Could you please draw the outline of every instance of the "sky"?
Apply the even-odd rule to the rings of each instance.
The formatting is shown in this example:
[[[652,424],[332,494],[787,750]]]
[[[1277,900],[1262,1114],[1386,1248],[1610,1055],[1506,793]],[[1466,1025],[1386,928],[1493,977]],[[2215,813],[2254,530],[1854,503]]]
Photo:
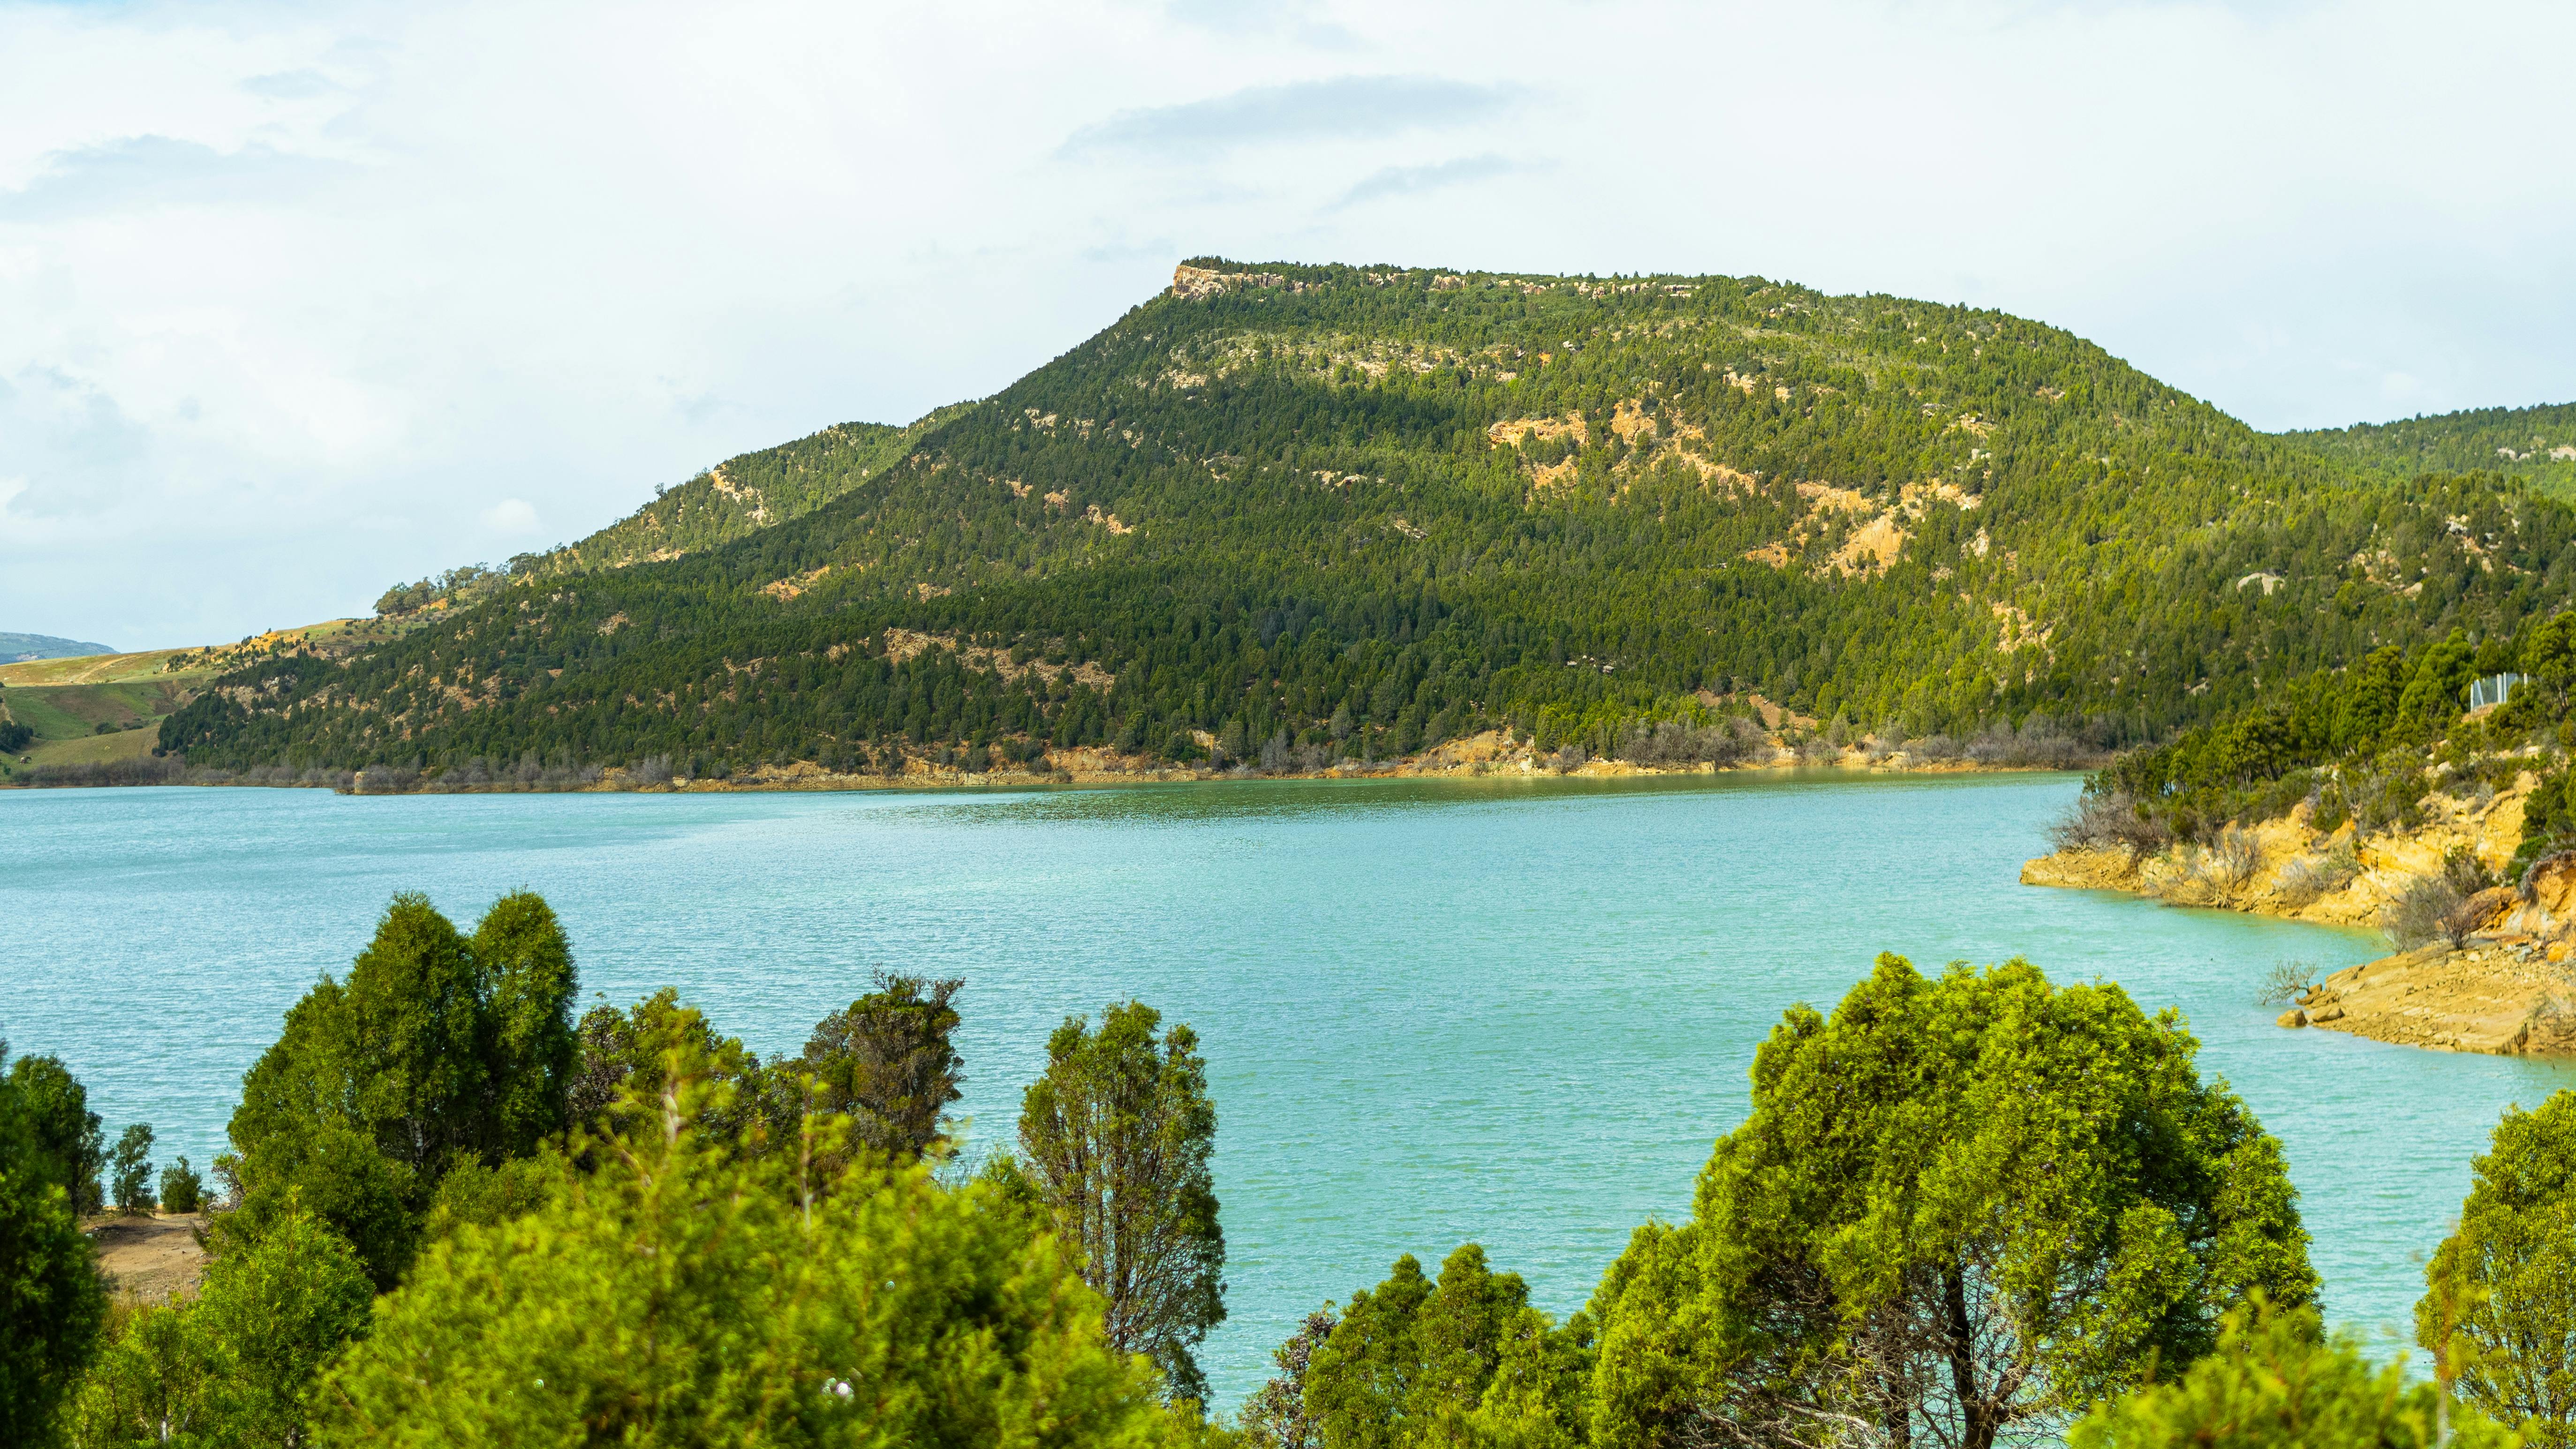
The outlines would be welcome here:
[[[294,3],[0,4],[0,627],[136,648],[202,643],[364,611],[387,585],[580,537],[722,458],[848,420],[896,421],[1000,389],[1153,295],[1187,256],[1586,273],[1730,273],[1997,308],[2063,326],[2267,430],[2576,398],[2576,5],[1848,0],[1582,5],[1066,0],[1035,4]]]

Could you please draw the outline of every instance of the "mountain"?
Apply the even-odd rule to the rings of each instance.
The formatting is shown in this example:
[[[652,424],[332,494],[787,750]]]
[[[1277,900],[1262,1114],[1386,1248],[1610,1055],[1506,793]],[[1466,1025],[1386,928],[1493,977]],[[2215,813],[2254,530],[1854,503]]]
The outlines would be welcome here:
[[[2208,720],[2283,680],[2456,625],[2506,629],[2568,585],[2569,508],[2492,469],[2418,475],[2307,439],[2264,435],[2063,331],[2000,313],[1731,277],[1558,277],[1197,260],[1107,329],[996,395],[924,419],[889,456],[881,436],[781,448],[880,462],[803,514],[774,524],[736,510],[702,548],[652,561],[696,514],[648,509],[613,534],[348,660],[279,656],[228,676],[164,725],[163,744],[208,767],[647,761],[697,773],[804,760],[837,769],[1085,746],[1165,759],[1399,754],[1488,726],[1600,754],[1654,722],[1698,726],[1755,691],[1822,719],[1922,733],[2044,727],[2118,745]]]
[[[2295,432],[2281,436],[2308,444],[2340,460],[2407,473],[2487,469],[2522,478],[2563,497],[2576,498],[2576,403],[2516,408],[2489,408],[2375,424],[2361,423],[2344,429]]]
[[[44,635],[0,632],[0,664],[55,658],[74,658],[115,653],[109,646]]]

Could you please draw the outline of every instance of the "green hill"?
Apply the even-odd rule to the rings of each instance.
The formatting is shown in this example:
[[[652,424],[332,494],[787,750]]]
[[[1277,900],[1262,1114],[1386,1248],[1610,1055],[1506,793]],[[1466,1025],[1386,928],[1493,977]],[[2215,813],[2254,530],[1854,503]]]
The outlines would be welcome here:
[[[543,553],[521,555],[501,570],[474,564],[389,590],[376,604],[379,615],[403,615],[429,608],[467,607],[501,590],[512,577],[551,576],[679,558],[800,517],[870,478],[902,454],[909,441],[940,415],[907,428],[868,423],[843,423],[794,442],[729,459],[677,486],[657,490],[655,499],[624,519],[573,544]]]
[[[0,664],[48,659],[84,657],[114,653],[109,646],[44,635],[0,632]]]
[[[2454,625],[2504,629],[2566,590],[2570,511],[2494,470],[2419,476],[2250,428],[2063,331],[2002,314],[1729,277],[1567,278],[1199,261],[1098,335],[993,397],[935,414],[893,447],[880,435],[795,444],[863,479],[785,522],[714,503],[639,516],[473,604],[348,661],[284,658],[235,673],[165,724],[162,739],[200,766],[458,764],[528,756],[616,765],[664,755],[685,771],[807,759],[840,769],[928,751],[1094,746],[1180,759],[1274,748],[1386,756],[1490,725],[1605,752],[1637,721],[1698,722],[1726,694],[1755,689],[1823,719],[1953,734],[2012,725],[2078,731],[2097,746],[2154,737],[2215,716],[2278,681]],[[645,562],[703,516],[712,545]],[[729,488],[775,486],[727,464]]]
[[[2487,469],[2524,479],[2563,497],[2576,499],[2576,403],[2518,408],[2488,408],[2374,424],[2283,434],[2341,460],[2408,473]]]

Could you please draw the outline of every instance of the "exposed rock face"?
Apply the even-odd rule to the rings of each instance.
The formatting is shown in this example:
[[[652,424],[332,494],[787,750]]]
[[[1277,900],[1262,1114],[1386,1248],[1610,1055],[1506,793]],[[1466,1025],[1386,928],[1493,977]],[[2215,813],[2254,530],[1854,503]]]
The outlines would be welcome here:
[[[2446,1050],[2500,1054],[2562,1054],[2576,1051],[2576,1010],[2569,1005],[2571,984],[2565,971],[2538,940],[2511,938],[2473,941],[2460,951],[2441,943],[2345,969],[2311,988],[2279,1022],[2283,1027],[2315,1026],[2389,1042]]]
[[[2315,830],[2304,802],[2281,819],[2229,831],[2218,847],[2181,846],[2135,860],[2122,850],[2077,849],[2028,861],[2020,875],[2024,884],[2125,890],[2181,905],[2241,910],[2340,925],[2373,925],[2410,878],[2439,873],[2450,851],[2465,848],[2491,871],[2508,866],[2521,842],[2523,803],[2538,778],[2525,771],[2510,789],[2483,801],[2435,793],[2423,801],[2424,822],[2412,831],[2358,839],[2349,821],[2331,833]],[[2576,922],[2576,852],[2540,886],[2554,904],[2545,906],[2553,920]]]

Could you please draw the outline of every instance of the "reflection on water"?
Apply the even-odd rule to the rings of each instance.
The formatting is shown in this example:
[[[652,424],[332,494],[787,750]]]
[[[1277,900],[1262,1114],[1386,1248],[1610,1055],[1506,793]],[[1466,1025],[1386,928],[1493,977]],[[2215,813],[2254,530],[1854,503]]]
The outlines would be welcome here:
[[[2017,885],[2016,869],[2078,786],[2072,777],[1867,777],[1819,772],[1791,776],[1262,782],[925,794],[353,798],[283,791],[12,792],[0,800],[0,1030],[18,1051],[59,1051],[88,1082],[107,1122],[154,1121],[166,1154],[212,1156],[246,1068],[297,994],[355,953],[391,892],[418,887],[460,916],[522,884],[547,894],[573,931],[586,986],[623,1002],[670,983],[762,1052],[795,1048],[811,1022],[861,991],[875,965],[962,976],[971,1143],[1005,1141],[1055,1022],[1134,995],[1199,1028],[1219,1105],[1232,1319],[1208,1345],[1219,1398],[1239,1398],[1303,1311],[1377,1280],[1400,1251],[1434,1259],[1472,1237],[1560,1313],[1579,1305],[1638,1221],[1683,1215],[1711,1141],[1742,1117],[1752,1050],[1789,1003],[1828,1005],[1886,949],[1927,965],[2026,954],[2059,979],[2114,978],[2147,1007],[2179,1006],[2203,1042],[2203,1070],[2224,1074],[2285,1141],[2336,1317],[2400,1326],[2486,1132],[2506,1101],[2535,1103],[2567,1075],[2542,1063],[2421,1053],[2322,1032],[2280,1032],[2252,996],[2271,962],[2293,956],[2332,969],[2378,953],[2367,934]]]

